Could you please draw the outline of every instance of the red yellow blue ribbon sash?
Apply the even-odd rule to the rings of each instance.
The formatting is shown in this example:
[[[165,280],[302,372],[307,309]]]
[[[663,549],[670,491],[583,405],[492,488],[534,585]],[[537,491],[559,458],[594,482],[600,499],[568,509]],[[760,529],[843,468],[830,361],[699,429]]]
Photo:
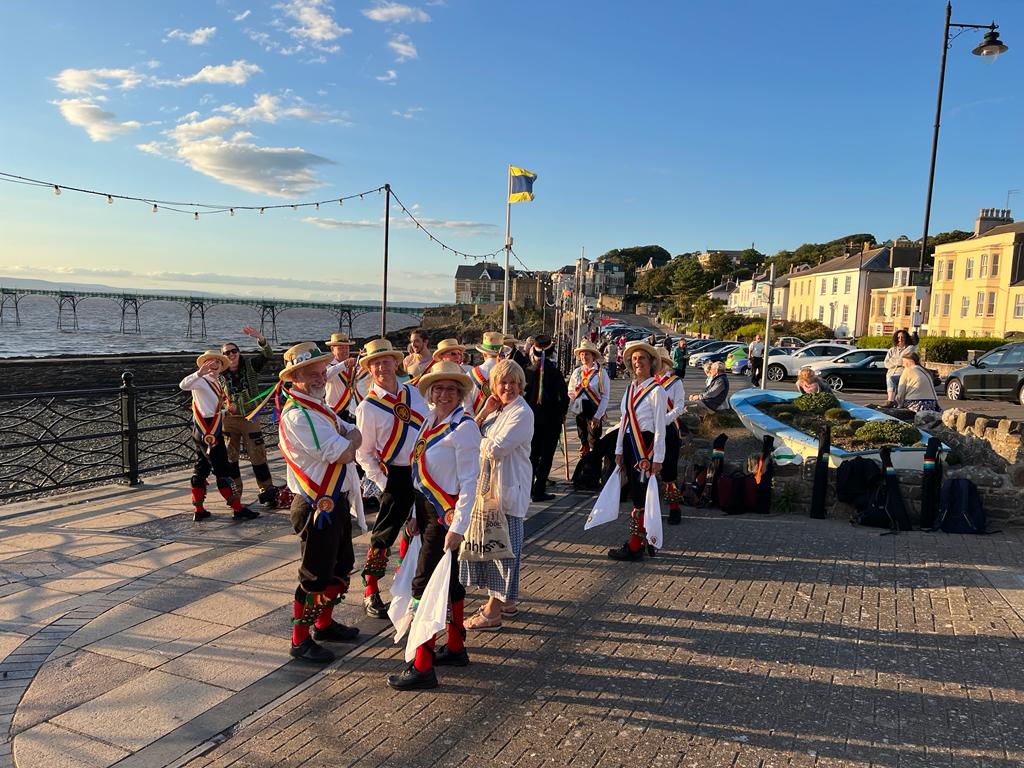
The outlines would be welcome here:
[[[595,366],[589,369],[583,369],[581,366],[580,383],[580,391],[590,399],[595,406],[599,405],[602,396],[591,387],[591,382],[596,376],[598,385],[600,385],[601,379],[599,374],[600,366]]]
[[[345,411],[352,400],[355,389],[355,370],[343,365],[337,373],[337,375],[344,387],[344,391],[340,399],[333,407],[333,411],[339,415]]]
[[[474,414],[479,414],[489,394],[489,387],[488,380],[479,366],[475,366],[470,370],[469,375],[476,385],[476,390],[473,404]]]
[[[425,375],[439,362],[436,358],[432,358],[428,364],[415,376],[411,378],[407,383],[413,386],[417,386],[421,378]]]
[[[443,527],[449,528],[454,517],[454,509],[459,495],[449,493],[431,476],[427,463],[427,452],[464,422],[471,419],[459,406],[452,414],[448,421],[437,426],[429,428],[422,428],[413,451],[412,463],[414,484],[434,508]]]
[[[545,351],[541,350],[541,359],[538,368],[537,391],[535,403],[541,405],[544,391],[543,386],[543,378],[545,366]]]
[[[660,385],[653,379],[644,388],[638,388],[636,384],[631,384],[626,407],[626,431],[630,439],[634,455],[637,459],[636,468],[640,471],[641,481],[646,481],[650,474],[652,465],[653,443],[649,446],[645,444],[640,426],[637,409],[644,399]]]
[[[217,399],[217,405],[214,415],[210,417],[204,417],[199,409],[197,399],[193,397],[192,410],[194,424],[201,434],[202,441],[208,446],[212,447],[217,443],[221,428],[223,408],[225,404],[224,392],[222,388],[204,377],[203,381],[210,387]]]
[[[664,378],[660,378],[655,377],[658,382],[665,390],[667,394],[675,382],[680,380],[674,373],[669,373]],[[673,407],[673,399],[668,395],[668,408],[670,411]]]
[[[292,471],[301,488],[300,494],[313,508],[313,523],[318,528],[333,524],[332,512],[337,507],[347,472],[347,465],[336,462],[328,464],[320,482],[314,480],[299,466],[293,450],[287,438],[282,418],[279,425],[279,440],[282,454],[287,464]],[[317,402],[306,398],[297,392],[292,392],[282,410],[282,415],[291,407],[319,412],[337,427],[334,413]],[[311,420],[308,421],[316,444],[320,444]]]
[[[384,445],[378,452],[378,458],[381,464],[386,467],[394,463],[400,448],[404,443],[411,427],[420,428],[424,421],[424,416],[412,409],[409,404],[411,398],[409,384],[403,384],[397,396],[393,396],[387,393],[379,395],[371,391],[365,399],[367,403],[373,405],[390,414],[393,419],[392,429]]]

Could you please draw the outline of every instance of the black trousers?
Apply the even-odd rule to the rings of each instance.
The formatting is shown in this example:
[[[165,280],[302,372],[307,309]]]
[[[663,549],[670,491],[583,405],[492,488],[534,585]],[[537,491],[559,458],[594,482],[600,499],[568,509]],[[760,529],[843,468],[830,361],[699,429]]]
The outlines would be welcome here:
[[[581,414],[575,417],[575,421],[581,446],[586,444],[592,451],[596,446],[597,442],[601,436],[602,429],[600,425],[595,429],[591,429],[590,422],[597,410],[597,406],[588,398],[584,396],[582,404],[582,410]]]
[[[641,480],[639,471],[636,467],[638,460],[633,451],[632,444],[628,434],[625,434],[623,442],[623,468],[625,472],[629,489],[629,497],[634,508],[643,509],[646,501],[647,479]],[[652,446],[654,439],[653,432],[643,431],[641,435],[646,446]]]
[[[236,475],[237,464],[233,465],[229,460],[223,434],[218,435],[218,442],[211,447],[205,443],[202,435],[198,429],[193,429],[193,445],[196,455],[196,461],[194,465],[194,473],[191,479],[191,486],[197,488],[204,488],[212,471],[215,477],[218,487],[231,487],[231,478]]]
[[[411,514],[415,499],[415,495],[410,466],[390,466],[388,470],[387,481],[379,502],[379,510],[370,534],[369,556],[373,550],[381,550],[385,552],[394,544]],[[382,569],[386,569],[387,557],[382,555],[383,565],[380,573],[372,572],[378,568],[371,569],[369,561],[363,575],[383,576]]]
[[[534,434],[532,439],[530,460],[533,467],[533,480],[532,495],[536,497],[546,493],[546,486],[562,426],[557,419],[550,418],[545,419],[543,413],[535,412],[535,421]]]
[[[678,466],[681,442],[679,432],[675,423],[666,424],[666,440],[665,455],[661,471],[658,478],[665,482],[676,482],[678,474]]]
[[[444,554],[444,543],[448,530],[440,523],[436,510],[420,493],[416,491],[416,511],[417,523],[421,536],[421,547],[418,558],[415,575],[412,581],[412,596],[417,599],[421,597],[437,565]],[[466,589],[459,580],[459,568],[457,562],[453,562],[449,587],[449,598],[453,603],[465,599]],[[457,552],[449,556],[458,557]]]
[[[763,357],[751,357],[749,361],[750,363],[750,373],[752,381],[757,382],[760,380],[762,367],[763,367]]]
[[[293,528],[300,538],[300,549],[299,586],[305,593],[317,593],[336,585],[347,585],[354,566],[354,554],[352,542],[352,527],[347,495],[343,493],[331,514],[331,523],[318,528],[314,523],[313,507],[301,495],[295,494],[290,509],[290,517]]]

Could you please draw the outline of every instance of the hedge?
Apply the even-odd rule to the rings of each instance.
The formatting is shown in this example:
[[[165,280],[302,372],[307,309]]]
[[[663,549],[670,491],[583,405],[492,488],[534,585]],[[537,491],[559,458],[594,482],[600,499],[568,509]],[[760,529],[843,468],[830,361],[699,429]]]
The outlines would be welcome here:
[[[918,345],[923,354],[924,359],[932,363],[954,363],[968,360],[967,350],[978,350],[987,351],[1007,343],[1007,339],[997,338],[924,336],[920,338]],[[888,348],[892,346],[892,336],[864,336],[857,340],[858,347],[865,348]]]

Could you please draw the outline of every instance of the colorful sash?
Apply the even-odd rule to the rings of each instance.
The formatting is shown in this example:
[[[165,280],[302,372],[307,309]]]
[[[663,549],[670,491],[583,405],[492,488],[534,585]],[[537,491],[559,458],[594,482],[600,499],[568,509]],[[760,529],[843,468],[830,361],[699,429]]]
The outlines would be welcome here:
[[[440,360],[432,359],[421,372],[411,378],[408,383],[413,386],[417,386],[420,379],[430,371]]]
[[[595,376],[600,390],[601,379],[600,374],[600,366],[596,366],[588,371],[581,367],[580,380],[580,392],[588,397],[595,406],[600,405],[601,396],[600,391],[596,392],[591,388],[590,383]]]
[[[445,529],[449,528],[454,517],[454,509],[459,496],[447,493],[432,477],[427,466],[426,455],[427,451],[456,429],[464,422],[472,419],[460,406],[455,409],[448,421],[438,426],[430,428],[422,427],[414,448],[412,457],[413,481],[415,486],[433,506],[438,516],[438,520]]]
[[[221,430],[223,409],[226,404],[224,390],[218,385],[203,376],[203,381],[208,385],[217,398],[218,404],[215,413],[212,417],[204,417],[199,410],[197,398],[193,397],[192,402],[192,411],[194,424],[201,434],[203,443],[212,448],[217,444]]]
[[[336,374],[344,386],[345,390],[342,396],[332,409],[338,415],[346,411],[353,398],[353,393],[355,393],[355,367],[349,368],[343,364],[340,369]]]
[[[668,393],[675,382],[679,381],[679,377],[672,373],[670,373],[662,379],[654,378],[665,389],[668,400],[668,410],[671,411],[674,406],[672,398],[668,394]]]
[[[321,481],[316,483],[299,465],[286,435],[282,418],[279,424],[279,441],[282,454],[300,486],[300,494],[313,508],[313,521],[315,526],[321,529],[326,525],[334,524],[331,514],[337,506],[344,484],[347,472],[347,465],[336,462],[328,464]],[[297,392],[292,392],[287,395],[288,401],[282,409],[282,417],[289,408],[299,407],[308,422],[316,447],[320,448],[318,436],[308,411],[312,410],[321,414],[337,427],[334,413],[319,402],[308,399]]]
[[[649,446],[644,443],[637,412],[637,408],[650,393],[660,386],[656,379],[652,379],[648,385],[639,390],[635,384],[630,386],[626,407],[626,431],[630,439],[634,455],[637,459],[636,467],[640,473],[641,481],[647,481],[652,467],[653,443]]]
[[[544,390],[543,389],[543,379],[545,364],[545,351],[542,349],[538,372],[536,402],[537,405],[541,405]]]
[[[489,395],[489,388],[488,379],[484,374],[480,366],[475,366],[469,371],[469,375],[476,385],[476,392],[473,404],[474,413],[478,414],[482,408],[484,403]]]
[[[403,445],[411,427],[420,428],[424,421],[424,416],[413,410],[409,404],[411,398],[409,384],[402,384],[397,397],[389,394],[379,395],[371,391],[365,398],[366,402],[377,407],[391,415],[393,422],[391,432],[384,445],[378,452],[378,459],[383,467],[388,467],[396,460],[399,448]]]

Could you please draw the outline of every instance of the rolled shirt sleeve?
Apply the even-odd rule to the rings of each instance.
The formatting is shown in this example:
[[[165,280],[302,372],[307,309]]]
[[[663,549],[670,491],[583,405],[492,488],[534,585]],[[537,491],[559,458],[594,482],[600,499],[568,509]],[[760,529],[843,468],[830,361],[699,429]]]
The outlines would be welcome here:
[[[605,370],[600,369],[599,374],[602,393],[600,402],[598,405],[594,418],[598,420],[603,419],[607,411],[610,399],[610,378]]]

